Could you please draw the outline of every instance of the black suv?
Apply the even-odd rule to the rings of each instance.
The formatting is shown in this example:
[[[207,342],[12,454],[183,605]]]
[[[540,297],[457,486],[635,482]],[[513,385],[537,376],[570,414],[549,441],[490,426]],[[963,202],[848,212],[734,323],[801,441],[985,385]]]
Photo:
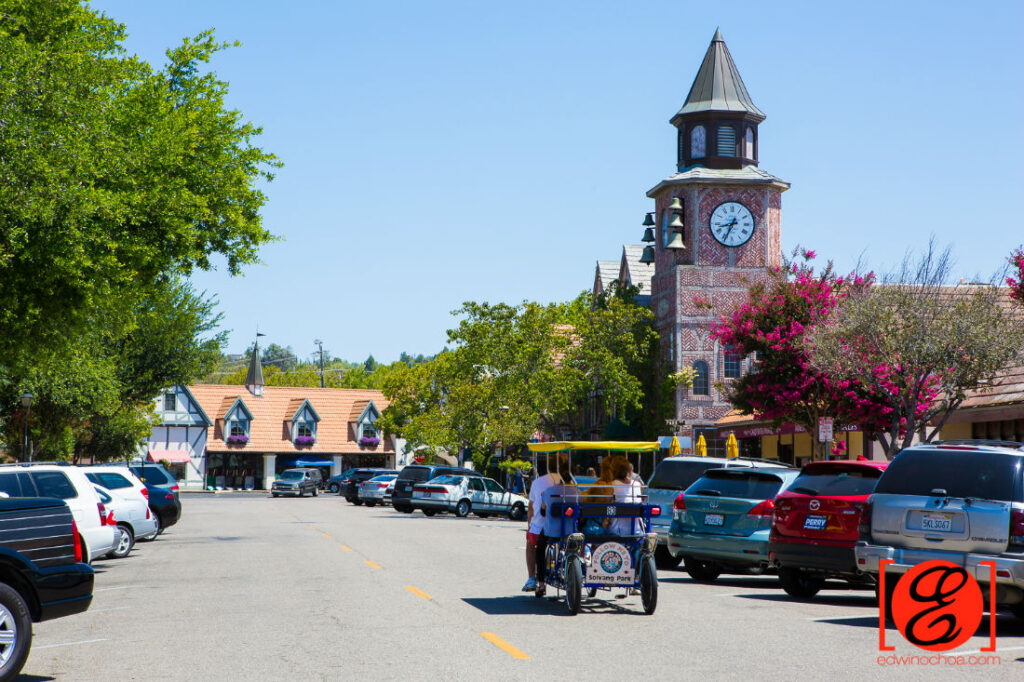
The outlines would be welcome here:
[[[396,474],[399,472],[393,469],[373,468],[356,468],[348,478],[347,482],[343,482],[341,489],[339,494],[345,497],[346,501],[358,506],[363,504],[363,501],[358,498],[358,484],[380,475],[387,474]]]
[[[411,514],[414,510],[410,503],[413,487],[417,483],[430,480],[439,476],[448,475],[471,476],[482,476],[479,472],[461,467],[446,465],[410,465],[403,468],[397,477],[392,495],[392,507],[398,511]]]

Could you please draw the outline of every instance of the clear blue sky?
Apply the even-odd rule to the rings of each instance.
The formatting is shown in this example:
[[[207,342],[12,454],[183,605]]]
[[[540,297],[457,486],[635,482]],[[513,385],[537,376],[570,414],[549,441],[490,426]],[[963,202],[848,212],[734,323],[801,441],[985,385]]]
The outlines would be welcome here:
[[[793,184],[783,198],[783,238],[787,250],[800,243],[848,270],[860,255],[881,271],[935,235],[939,243],[954,246],[960,276],[990,276],[1024,237],[1024,4],[1018,0],[958,2],[447,2],[164,1],[98,0],[91,4],[128,25],[128,50],[162,63],[164,49],[208,27],[244,46],[220,54],[212,66],[231,86],[229,103],[266,130],[259,143],[286,163],[267,189],[266,226],[285,240],[264,249],[261,264],[232,279],[223,270],[194,277],[197,286],[217,295],[231,336],[229,352],[241,352],[251,342],[257,322],[268,338],[306,357],[319,337],[334,356],[391,361],[402,351],[431,354],[443,346],[452,311],[463,301],[568,300],[592,284],[596,259],[618,259],[623,242],[639,242],[643,212],[653,209],[644,192],[675,170],[675,130],[667,121],[680,108],[716,26],[720,28],[754,101],[769,117],[761,126],[761,167]]]

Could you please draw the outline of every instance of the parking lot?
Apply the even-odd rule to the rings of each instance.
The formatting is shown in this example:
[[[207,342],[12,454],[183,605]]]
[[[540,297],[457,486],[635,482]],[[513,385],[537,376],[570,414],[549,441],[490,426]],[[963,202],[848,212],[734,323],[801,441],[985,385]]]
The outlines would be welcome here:
[[[388,508],[354,507],[336,496],[274,500],[262,494],[182,495],[183,519],[152,543],[140,543],[127,559],[98,561],[93,606],[85,614],[38,624],[32,652],[23,672],[25,679],[50,680],[258,678],[269,679],[525,679],[575,677],[677,679],[759,679],[772,675],[848,679],[879,675],[879,650],[878,615],[871,592],[828,588],[808,603],[789,600],[772,576],[724,576],[712,585],[694,584],[683,570],[661,572],[658,608],[653,616],[643,616],[639,596],[585,601],[581,615],[569,617],[562,602],[518,592],[525,578],[523,555],[525,524],[504,520],[399,514]],[[998,614],[997,655],[1002,662],[983,665],[986,680],[1024,678],[1024,623],[1007,613]],[[917,664],[884,673],[907,679],[963,676],[957,666]],[[897,656],[926,654],[903,641],[894,628],[885,635]],[[958,653],[974,656],[988,643],[985,625]]]

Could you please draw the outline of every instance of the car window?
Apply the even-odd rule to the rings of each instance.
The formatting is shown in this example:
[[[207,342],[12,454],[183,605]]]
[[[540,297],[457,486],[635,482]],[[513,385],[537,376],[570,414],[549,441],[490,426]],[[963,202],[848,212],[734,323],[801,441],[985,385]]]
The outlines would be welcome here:
[[[297,480],[302,478],[303,476],[302,472],[292,470],[288,470],[283,472],[279,477],[283,480]]]
[[[90,476],[97,476],[95,481],[109,490],[113,490],[133,487],[133,483],[125,477],[119,474],[111,472],[99,472]]]
[[[399,475],[400,480],[422,481],[429,480],[431,471],[431,467],[412,466],[408,466],[403,468]]]
[[[154,466],[139,466],[130,468],[142,481],[150,485],[162,486],[167,485],[173,485],[175,482],[166,475],[160,467]]]
[[[834,496],[845,496],[868,495],[873,492],[882,472],[877,469],[865,467],[854,469],[831,472],[816,471],[801,473],[788,489],[796,492],[811,495]]]
[[[491,479],[484,479],[483,481],[488,491],[493,492],[500,493],[504,493],[504,488],[499,484],[495,481]]]
[[[782,480],[778,477],[769,474],[745,471],[738,469],[713,469],[695,482],[686,491],[686,495],[706,495],[722,497],[749,499],[765,499],[774,498],[782,484]]]
[[[648,484],[650,488],[674,490],[686,490],[690,485],[704,474],[708,469],[722,466],[721,463],[686,460],[681,461],[663,460],[656,468]]]
[[[36,472],[31,472],[31,476],[41,497],[51,497],[65,500],[78,497],[78,493],[68,478],[64,473],[56,471],[38,471]]]
[[[942,489],[951,497],[969,497],[1002,501],[1024,502],[1022,491],[1022,457],[1006,453],[979,451],[967,452],[959,450],[924,449],[920,450],[907,449],[900,452],[888,466],[875,489],[875,493],[903,494],[929,496],[932,490]]]
[[[112,500],[111,496],[107,494],[100,488],[94,487],[99,497],[101,502],[105,504],[109,504]]]
[[[484,486],[481,478],[476,477],[468,478],[470,490],[479,491],[484,491]]]
[[[17,473],[10,473],[0,474],[0,492],[6,493],[10,497],[20,497],[24,496],[21,490],[21,487],[18,480]]]
[[[464,477],[448,475],[444,475],[430,480],[432,482],[441,485],[452,485],[457,486],[461,484]]]

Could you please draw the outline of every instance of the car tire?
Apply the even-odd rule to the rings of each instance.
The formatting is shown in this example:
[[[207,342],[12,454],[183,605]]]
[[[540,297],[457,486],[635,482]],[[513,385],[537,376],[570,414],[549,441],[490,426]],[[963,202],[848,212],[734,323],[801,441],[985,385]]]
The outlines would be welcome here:
[[[332,483],[329,487],[329,491],[332,493],[336,494],[340,492],[340,486],[336,483]]]
[[[900,576],[897,574],[888,574],[886,577],[885,593],[884,597],[885,601],[885,617],[887,621],[892,622],[894,621],[892,614],[892,606],[893,596]],[[874,587],[876,602],[881,603],[882,596],[880,593],[879,585],[877,582]]]
[[[84,538],[80,534],[79,537],[82,553],[82,562],[91,565],[92,561],[90,555],[88,546]]]
[[[455,514],[457,517],[464,518],[470,514],[471,508],[471,503],[467,500],[460,500],[456,506],[455,510]]]
[[[578,556],[570,555],[567,561],[565,569],[565,599],[567,608],[570,615],[577,615],[580,611],[582,600],[582,592],[583,578],[580,560]]]
[[[298,497],[302,498],[305,494],[303,490],[300,488],[298,492]]]
[[[20,672],[26,661],[30,652],[33,634],[31,616],[27,602],[17,590],[4,583],[0,583],[0,629],[6,633],[13,633],[13,641],[2,646],[0,660],[6,659],[0,667],[0,680],[11,680]]]
[[[521,503],[515,503],[511,508],[509,512],[509,516],[510,520],[517,521],[521,521],[525,519],[526,513],[525,506]]]
[[[160,535],[164,532],[165,528],[161,518],[158,513],[153,515],[155,519],[157,527],[157,535]]]
[[[665,545],[660,545],[655,549],[654,558],[656,566],[659,570],[669,570],[677,568],[682,561],[682,557],[673,557]]]
[[[348,500],[356,506],[361,506],[363,503],[363,501],[359,499]]]
[[[364,502],[367,507],[375,507],[377,503],[374,501],[367,500]]]
[[[425,516],[432,517],[437,513],[436,510],[430,509],[425,509],[423,510],[422,510]]]
[[[1024,600],[1010,607],[1011,612],[1019,619],[1024,621]]]
[[[272,493],[272,497],[275,498],[277,498],[279,496],[278,493]]]
[[[778,572],[780,584],[786,593],[792,597],[799,599],[810,599],[818,593],[824,584],[824,580],[813,576],[801,569],[792,567],[780,567]]]
[[[315,497],[319,496],[318,495],[318,489],[315,487],[314,487],[312,492],[312,496]]]
[[[135,543],[135,539],[134,534],[131,528],[125,524],[117,524],[121,534],[118,544],[111,553],[111,557],[120,558],[126,557],[131,551]]]
[[[398,512],[409,514],[413,513],[414,509],[410,507],[402,506],[398,507],[394,507]]]
[[[697,582],[706,583],[714,582],[721,573],[721,568],[714,562],[688,558],[684,558],[684,565],[685,569],[692,579]]]
[[[642,603],[644,611],[648,616],[652,614],[656,611],[658,592],[658,585],[655,558],[651,555],[647,555],[641,560],[640,590]]]

